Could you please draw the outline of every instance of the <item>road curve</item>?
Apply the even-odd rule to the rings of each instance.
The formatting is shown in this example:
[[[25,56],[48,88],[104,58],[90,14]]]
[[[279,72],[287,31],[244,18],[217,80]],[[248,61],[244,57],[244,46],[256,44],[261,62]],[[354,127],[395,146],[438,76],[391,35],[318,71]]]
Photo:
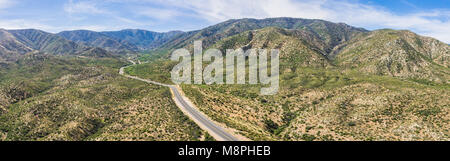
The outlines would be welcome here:
[[[144,82],[153,84],[166,87],[169,87],[172,92],[174,97],[173,98],[178,107],[184,112],[198,125],[204,130],[206,131],[217,140],[220,141],[239,141],[239,139],[238,139],[231,134],[226,131],[221,127],[217,125],[210,119],[196,108],[192,106],[192,105],[187,102],[191,102],[187,98],[182,96],[180,91],[177,87],[177,86],[165,84],[145,79],[140,78],[135,76],[132,76],[125,74],[124,69],[130,66],[128,66],[120,68],[119,73],[120,74],[124,76],[132,79],[139,80]],[[135,62],[131,61],[133,64],[137,64]]]

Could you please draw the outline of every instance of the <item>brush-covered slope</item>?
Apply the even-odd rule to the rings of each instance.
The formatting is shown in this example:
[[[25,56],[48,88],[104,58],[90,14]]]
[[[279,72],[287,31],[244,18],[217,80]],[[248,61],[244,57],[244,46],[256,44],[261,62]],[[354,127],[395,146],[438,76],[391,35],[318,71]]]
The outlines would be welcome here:
[[[377,30],[360,36],[343,45],[339,50],[334,57],[336,64],[346,69],[355,70],[359,72],[408,78],[421,79],[448,83],[450,76],[450,46],[432,38],[423,37],[408,31],[382,30]]]
[[[449,85],[424,84],[410,82],[387,76],[369,76],[361,74],[342,74],[336,70],[323,70],[303,68],[295,72],[285,73],[280,78],[280,89],[277,95],[271,96],[262,96],[258,94],[262,86],[240,85],[183,85],[183,90],[198,108],[213,119],[237,130],[242,134],[253,140],[393,140],[450,140],[450,130]]]
[[[125,66],[126,62],[112,58],[90,58],[66,57],[38,54],[27,54],[16,62],[8,64],[6,68],[0,68],[0,140],[117,140],[198,140],[205,134],[198,126],[187,118],[175,105],[172,101],[169,89],[129,79],[118,74],[118,67]]]

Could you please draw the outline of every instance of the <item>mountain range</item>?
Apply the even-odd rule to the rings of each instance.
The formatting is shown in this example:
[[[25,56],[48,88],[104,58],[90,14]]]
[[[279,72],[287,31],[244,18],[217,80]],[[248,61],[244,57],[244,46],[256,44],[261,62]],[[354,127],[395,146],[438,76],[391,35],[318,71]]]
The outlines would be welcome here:
[[[118,50],[139,51],[148,50],[152,49],[157,48],[168,41],[173,37],[184,32],[178,31],[173,31],[165,33],[152,32],[150,31],[135,29],[128,29],[126,30],[117,31],[101,32],[97,32],[84,30],[70,31],[64,31],[57,34],[58,35],[72,41],[90,46],[100,47],[109,50]]]
[[[371,31],[354,27],[341,23],[333,23],[328,21],[292,18],[271,18],[267,19],[241,19],[231,20],[196,31],[187,32],[175,31],[164,33],[153,32],[144,30],[130,29],[118,31],[98,32],[85,30],[65,31],[53,34],[38,30],[0,30],[0,53],[3,58],[12,58],[31,51],[38,51],[57,55],[68,54],[81,54],[88,51],[96,51],[102,53],[111,53],[122,54],[154,50],[185,48],[192,50],[193,40],[202,40],[204,49],[215,45],[222,49],[244,47],[248,48],[255,47],[277,47],[283,49],[283,56],[290,60],[294,60],[300,57],[317,57],[317,59],[304,59],[310,61],[321,59],[334,65],[347,66],[354,68],[360,68],[361,71],[396,76],[406,76],[431,77],[435,80],[444,80],[440,66],[448,67],[448,54],[449,46],[435,39],[420,36],[408,31],[381,30]],[[297,41],[294,46],[283,46],[282,42]],[[362,53],[369,55],[351,54],[356,51],[360,52],[361,47],[365,49]],[[291,63],[303,64],[302,59]],[[307,52],[310,54],[301,54],[297,52]],[[430,73],[437,69],[437,74]],[[307,50],[297,50],[303,47]],[[276,46],[273,42],[279,42]],[[273,46],[267,46],[270,42]],[[394,54],[392,51],[399,52]],[[263,43],[258,45],[254,43]]]
[[[95,47],[91,47],[80,44],[66,39],[56,35],[39,30],[30,29],[24,30],[5,30],[1,29],[0,32],[1,36],[0,41],[0,59],[9,60],[17,60],[21,56],[33,52],[40,52],[45,54],[58,55],[83,55],[87,56],[91,55],[96,56],[112,56],[112,54],[101,48]]]
[[[193,41],[201,40],[204,48],[216,48],[220,50],[262,48],[280,50],[280,92],[274,96],[262,96],[255,92],[260,86],[218,85],[182,85],[183,91],[201,111],[216,121],[236,130],[247,138],[254,140],[449,140],[449,112],[450,46],[433,38],[421,36],[410,31],[385,29],[371,31],[341,23],[335,23],[322,20],[283,17],[262,19],[233,19],[195,31],[174,31],[161,33],[136,29],[100,32],[84,30],[66,31],[54,34],[35,29],[19,30],[0,29],[0,140],[171,140],[178,139],[193,140],[209,138],[208,134],[193,125],[171,102],[168,90],[122,78],[116,73],[119,68],[127,63],[126,58],[150,62],[131,67],[126,71],[130,74],[170,84],[170,71],[176,63],[167,59],[172,51],[181,47],[193,51]],[[169,107],[170,112],[164,111],[160,106]],[[146,121],[144,117],[151,116],[152,120]],[[144,110],[145,116],[136,114]],[[164,126],[166,130],[160,130],[158,126]],[[161,59],[155,60],[155,54]]]

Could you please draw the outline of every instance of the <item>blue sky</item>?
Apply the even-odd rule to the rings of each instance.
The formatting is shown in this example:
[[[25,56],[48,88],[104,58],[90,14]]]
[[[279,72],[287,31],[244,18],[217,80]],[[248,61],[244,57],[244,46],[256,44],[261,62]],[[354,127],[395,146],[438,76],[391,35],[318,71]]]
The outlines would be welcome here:
[[[450,0],[315,0],[56,0],[0,0],[0,28],[12,29],[35,28],[54,33],[65,30],[85,29],[98,31],[127,29],[128,28],[136,28],[162,32],[173,30],[187,31],[200,29],[229,19],[246,18],[292,17],[322,19],[337,22],[343,22],[354,26],[367,28],[372,30],[384,28],[403,29],[411,30],[422,35],[433,37],[450,44]]]

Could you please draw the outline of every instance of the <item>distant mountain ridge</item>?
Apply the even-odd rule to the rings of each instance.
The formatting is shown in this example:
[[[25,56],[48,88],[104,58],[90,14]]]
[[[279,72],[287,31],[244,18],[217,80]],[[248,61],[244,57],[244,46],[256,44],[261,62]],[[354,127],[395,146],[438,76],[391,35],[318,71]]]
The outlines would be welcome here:
[[[19,41],[33,49],[58,55],[68,54],[71,53],[75,53],[80,50],[81,50],[85,47],[81,45],[71,41],[69,41],[63,38],[53,34],[38,30],[31,29],[28,29],[24,30],[9,30],[8,32],[10,33]]]
[[[21,54],[33,51],[34,50],[30,47],[17,40],[14,35],[10,33],[6,30],[2,29],[0,29],[0,60],[3,59],[4,59],[8,60],[18,56],[20,54]]]
[[[143,30],[135,29],[125,29],[127,30],[116,31],[112,31],[98,32],[85,30],[65,31],[58,33],[58,35],[70,40],[87,45],[87,46],[100,47],[109,50],[118,51],[122,50],[135,51],[139,51],[148,50],[152,49],[157,48],[168,41],[173,37],[184,32],[178,31],[174,31],[162,33]]]
[[[87,30],[65,31],[55,34],[50,33],[34,29],[10,30],[0,29],[0,60],[15,60],[22,55],[32,52],[39,52],[57,55],[82,55],[89,56],[89,55],[102,57],[114,54],[123,54],[149,50],[156,48],[170,40],[174,36],[184,32],[178,31],[173,31],[165,33],[161,33],[143,30],[135,30],[130,29],[118,31],[96,32]]]
[[[103,48],[107,50],[129,50],[134,51],[138,50],[137,46],[119,40],[111,37],[102,33],[86,30],[77,30],[73,31],[65,31],[58,33],[58,35],[72,41],[88,46],[92,46],[99,47]]]
[[[0,29],[0,58],[11,60],[15,60],[20,56],[32,52],[40,52],[48,54],[57,55],[83,55],[87,56],[91,55],[102,56],[111,56],[111,53],[107,52],[101,48],[89,47],[66,39],[57,35],[49,33],[39,30],[32,29],[16,30],[6,30]]]

